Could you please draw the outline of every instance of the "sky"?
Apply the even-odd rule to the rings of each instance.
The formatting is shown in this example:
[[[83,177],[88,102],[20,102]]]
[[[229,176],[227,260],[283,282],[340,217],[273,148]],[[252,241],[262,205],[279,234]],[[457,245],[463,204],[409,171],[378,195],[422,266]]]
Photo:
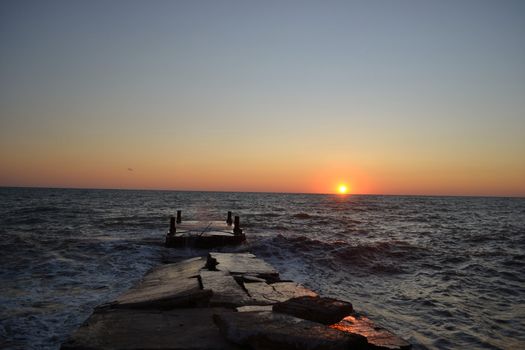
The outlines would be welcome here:
[[[0,1],[0,186],[16,186],[331,193],[343,182],[352,193],[393,194],[525,196],[525,2],[504,0],[316,1],[18,1]]]

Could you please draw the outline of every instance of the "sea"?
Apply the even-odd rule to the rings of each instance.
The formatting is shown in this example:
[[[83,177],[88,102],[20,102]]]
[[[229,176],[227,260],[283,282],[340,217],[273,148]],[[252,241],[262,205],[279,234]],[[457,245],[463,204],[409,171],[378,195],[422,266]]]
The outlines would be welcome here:
[[[163,243],[170,216],[182,209],[183,220],[224,220],[228,210],[239,216],[248,240],[245,245],[222,251],[249,251],[266,260],[279,270],[282,278],[295,280],[323,295],[350,301],[357,311],[412,343],[415,349],[525,349],[525,198],[344,195],[203,192],[21,188],[0,188],[0,349],[58,349],[71,333],[88,318],[95,306],[111,300],[137,282],[151,268],[188,257],[207,254],[205,250],[164,248]]]

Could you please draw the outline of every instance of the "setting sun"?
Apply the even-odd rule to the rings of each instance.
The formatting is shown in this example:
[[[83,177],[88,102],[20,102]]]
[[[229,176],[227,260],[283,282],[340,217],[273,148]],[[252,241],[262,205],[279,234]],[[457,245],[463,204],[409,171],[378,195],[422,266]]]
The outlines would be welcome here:
[[[348,187],[346,185],[342,184],[338,186],[338,192],[341,194],[346,194],[348,191]]]

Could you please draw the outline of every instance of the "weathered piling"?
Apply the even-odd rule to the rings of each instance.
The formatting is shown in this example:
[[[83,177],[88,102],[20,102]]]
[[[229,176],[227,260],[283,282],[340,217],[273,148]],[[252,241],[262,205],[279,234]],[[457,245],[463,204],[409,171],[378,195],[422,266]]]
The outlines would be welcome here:
[[[172,217],[170,217],[170,226],[168,234],[173,235],[177,232],[176,231],[175,219],[172,215]]]
[[[226,223],[230,226],[231,226],[233,222],[232,219],[232,212],[230,211],[227,212],[227,216]]]
[[[176,221],[178,225],[179,224],[182,222],[182,212],[181,210],[177,210],[177,217]]]
[[[243,231],[242,230],[240,227],[240,218],[239,216],[235,216],[234,223],[233,233],[236,235],[241,235]]]
[[[281,280],[276,269],[266,262],[249,253],[212,253],[205,258],[199,257],[161,266],[146,274],[141,282],[114,300],[97,308],[88,320],[62,345],[62,349],[72,350],[89,349],[118,349],[122,350],[139,349],[296,349],[312,350],[331,349],[409,349],[410,345],[383,328],[375,326],[368,318],[357,316],[349,302],[319,296],[313,291],[295,282]]]

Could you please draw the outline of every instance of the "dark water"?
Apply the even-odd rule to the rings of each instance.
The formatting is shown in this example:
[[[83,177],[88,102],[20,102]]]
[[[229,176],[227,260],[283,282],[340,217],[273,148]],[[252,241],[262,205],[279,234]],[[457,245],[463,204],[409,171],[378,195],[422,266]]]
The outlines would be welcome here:
[[[250,242],[245,248],[266,259],[279,269],[283,277],[296,280],[323,294],[351,301],[355,308],[415,344],[416,348],[525,349],[525,199],[495,198],[303,195],[187,192],[33,189],[14,189],[0,188],[0,346],[14,349],[39,348],[55,349],[91,312],[94,306],[109,300],[132,285],[150,268],[162,262],[204,252],[196,250],[165,249],[161,245],[170,214],[181,208],[185,219],[223,219],[228,209],[240,215]]]

